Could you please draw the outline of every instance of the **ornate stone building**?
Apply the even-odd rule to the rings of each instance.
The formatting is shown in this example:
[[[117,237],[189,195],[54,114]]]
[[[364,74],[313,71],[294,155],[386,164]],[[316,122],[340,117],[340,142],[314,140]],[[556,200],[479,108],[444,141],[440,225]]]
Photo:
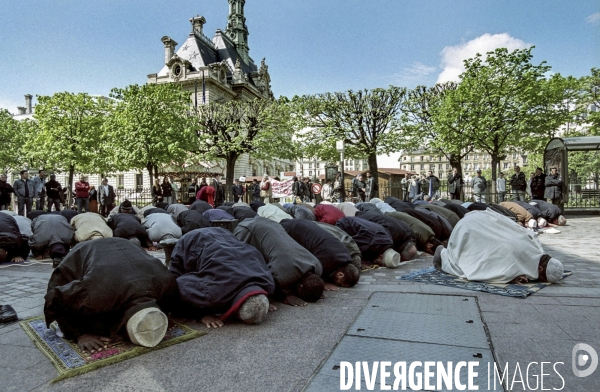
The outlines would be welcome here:
[[[258,67],[249,55],[248,30],[244,13],[245,0],[229,0],[229,14],[226,30],[216,29],[212,40],[203,33],[206,20],[203,16],[197,16],[190,19],[191,31],[181,46],[176,50],[178,43],[168,36],[164,36],[161,40],[164,45],[164,66],[158,73],[148,75],[148,83],[177,83],[190,94],[191,105],[199,105],[211,102],[226,102],[232,100],[247,101],[257,99],[269,99],[273,97],[269,72],[264,57]],[[235,177],[267,174],[274,175],[280,172],[293,170],[293,162],[279,159],[262,161],[245,154],[236,162]],[[220,167],[225,173],[224,162],[215,162],[214,172]]]

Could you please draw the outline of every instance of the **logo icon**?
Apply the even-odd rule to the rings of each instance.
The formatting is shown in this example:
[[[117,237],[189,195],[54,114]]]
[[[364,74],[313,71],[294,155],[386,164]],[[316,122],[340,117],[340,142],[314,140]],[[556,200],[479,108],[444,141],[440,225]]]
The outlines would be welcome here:
[[[592,374],[596,369],[598,365],[598,354],[589,344],[580,343],[575,345],[572,351],[572,367],[574,375],[578,377],[586,377]],[[583,370],[578,369],[587,365],[588,364],[590,366]],[[581,351],[585,351],[585,353],[578,353]]]

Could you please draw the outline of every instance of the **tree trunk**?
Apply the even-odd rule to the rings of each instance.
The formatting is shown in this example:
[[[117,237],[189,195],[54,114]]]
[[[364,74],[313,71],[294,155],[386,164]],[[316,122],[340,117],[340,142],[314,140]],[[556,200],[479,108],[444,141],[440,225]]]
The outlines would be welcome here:
[[[491,158],[492,162],[491,161],[492,169],[492,180],[494,183],[497,177],[497,169],[499,161],[499,156],[495,154],[491,154]]]
[[[379,185],[378,171],[377,156],[374,152],[368,155],[368,161],[369,171],[370,171],[375,183]],[[379,198],[379,192],[377,189],[371,196],[371,198]]]
[[[153,166],[154,170],[154,178],[158,179],[158,166],[156,165]]]
[[[153,174],[153,167],[151,163],[149,161],[146,165],[146,168],[149,174],[149,177],[151,186],[153,186],[154,181],[152,180],[154,179]]]
[[[72,207],[74,183],[73,182],[75,167],[74,165],[70,165],[69,170],[69,181],[67,193],[67,207],[68,209]]]
[[[458,154],[451,153],[449,157],[450,169],[451,170],[456,167],[458,171],[462,178],[462,175],[461,156],[462,155]]]
[[[234,178],[235,164],[238,158],[238,154],[230,153],[226,158],[226,183],[224,191],[225,193],[225,201],[231,201],[233,196],[232,193],[232,189]]]

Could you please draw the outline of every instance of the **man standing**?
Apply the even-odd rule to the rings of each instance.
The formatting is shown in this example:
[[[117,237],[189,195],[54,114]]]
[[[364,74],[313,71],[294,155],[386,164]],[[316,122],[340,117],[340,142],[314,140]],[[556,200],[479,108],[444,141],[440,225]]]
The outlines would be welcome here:
[[[257,179],[253,179],[252,188],[252,201],[260,201],[260,186]]]
[[[448,177],[448,190],[450,194],[452,200],[459,200],[462,186],[463,182],[462,178],[458,172],[458,168],[454,167],[452,173]]]
[[[192,204],[196,199],[196,196],[199,190],[198,184],[197,183],[197,179],[193,179],[191,183],[188,187],[188,204]]]
[[[27,213],[31,212],[32,206],[32,199],[35,195],[35,188],[33,182],[29,178],[29,172],[26,170],[21,170],[20,173],[21,178],[16,180],[13,185],[15,196],[17,197],[18,209],[18,214],[25,217]]]
[[[514,167],[515,173],[511,176],[510,184],[512,188],[516,194],[517,200],[521,201],[525,201],[524,196],[527,184],[526,183],[525,174],[520,171],[520,167],[518,165]]]
[[[244,188],[242,184],[244,181],[245,183],[245,177],[240,177],[239,180],[235,180],[235,184],[232,188],[232,192],[235,204],[236,203],[237,203],[241,200],[243,200]]]
[[[545,178],[545,186],[544,197],[551,200],[552,204],[556,205],[560,207],[560,204],[562,196],[562,188],[563,182],[560,176],[557,171],[556,166],[551,169],[551,174]]]
[[[363,202],[365,201],[366,193],[366,185],[364,181],[363,182],[363,178],[362,174],[358,174],[352,181],[352,191],[353,197],[360,199],[358,200]]]
[[[428,181],[428,192],[427,190],[429,197],[430,195],[431,200],[435,200],[439,198],[439,194],[438,191],[440,186],[440,182],[439,178],[434,175],[432,171],[430,171],[429,170],[427,179]]]
[[[60,206],[61,200],[60,194],[61,188],[60,182],[56,181],[56,177],[53,173],[50,176],[50,181],[46,182],[45,185],[46,193],[48,202],[47,209],[48,212],[51,212],[53,204],[56,212],[61,210]]]
[[[45,181],[46,175],[45,170],[42,169],[38,171],[38,175],[31,180],[34,185],[36,202],[36,210],[43,210],[45,203],[46,195],[46,191],[45,187],[46,179]]]
[[[14,189],[7,181],[7,176],[4,174],[0,174],[0,210],[7,210],[11,202],[11,198],[10,193],[14,193]]]
[[[334,180],[332,201],[337,202],[344,202],[345,198],[344,180],[341,174],[341,172],[337,172]]]
[[[485,192],[487,188],[487,183],[485,178],[481,174],[481,169],[477,169],[476,174],[472,181],[475,200],[477,202],[485,203]]]
[[[366,174],[367,179],[366,180],[366,201],[369,201],[370,199],[378,197],[378,184],[374,177],[372,177],[371,171],[367,171]]]
[[[331,183],[331,179],[327,179],[325,183],[322,188],[321,193],[322,200],[329,202],[333,201],[332,200],[333,191]]]
[[[506,180],[502,172],[500,172],[498,177],[496,181],[496,188],[498,195],[498,203],[504,202],[505,197],[506,193]]]
[[[311,188],[312,188],[312,184],[309,177],[305,177],[303,183],[304,187],[303,191],[304,195],[303,201],[306,202],[311,202],[312,200],[312,196],[313,196]]]
[[[85,208],[85,212],[89,212],[89,195],[90,185],[86,180],[88,179],[83,175],[81,175],[78,182],[75,183],[75,189],[76,205],[78,210],[78,214],[82,214]]]
[[[115,199],[115,194],[114,189],[108,182],[107,178],[104,178],[98,190],[98,195],[99,201],[101,205],[101,215],[106,218],[113,207]]]
[[[532,180],[530,185],[531,191],[532,200],[543,200],[545,191],[545,182],[546,176],[543,172],[541,168],[537,167],[536,170],[535,175]]]
[[[409,173],[405,173],[405,179],[404,177],[401,181],[402,191],[403,192],[402,199],[403,201],[408,202],[409,200],[409,191],[410,179],[410,175]]]
[[[224,203],[225,199],[224,189],[221,182],[221,178],[220,176],[216,176],[212,181],[212,185],[215,190],[214,197],[214,207],[216,208],[220,206]]]

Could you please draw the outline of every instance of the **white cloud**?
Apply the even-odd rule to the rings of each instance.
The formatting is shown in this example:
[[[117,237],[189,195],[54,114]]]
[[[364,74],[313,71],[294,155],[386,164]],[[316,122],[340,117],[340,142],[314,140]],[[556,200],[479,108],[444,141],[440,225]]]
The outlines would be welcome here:
[[[417,84],[427,84],[426,80],[424,80],[426,77],[436,71],[436,67],[429,66],[419,62],[414,62],[411,66],[403,68],[401,71],[391,76],[392,81],[393,84],[403,86],[407,86]]]
[[[596,13],[589,15],[585,20],[587,23],[594,24],[598,23],[600,20],[600,12],[596,12]]]
[[[464,72],[463,60],[475,57],[477,53],[484,55],[488,52],[495,50],[497,48],[505,47],[510,51],[517,49],[522,49],[532,46],[517,38],[511,37],[508,33],[496,34],[492,34],[486,33],[470,41],[453,46],[447,46],[442,50],[441,55],[442,59],[441,64],[442,71],[438,77],[437,83],[443,83],[449,81],[458,81],[460,74]]]

